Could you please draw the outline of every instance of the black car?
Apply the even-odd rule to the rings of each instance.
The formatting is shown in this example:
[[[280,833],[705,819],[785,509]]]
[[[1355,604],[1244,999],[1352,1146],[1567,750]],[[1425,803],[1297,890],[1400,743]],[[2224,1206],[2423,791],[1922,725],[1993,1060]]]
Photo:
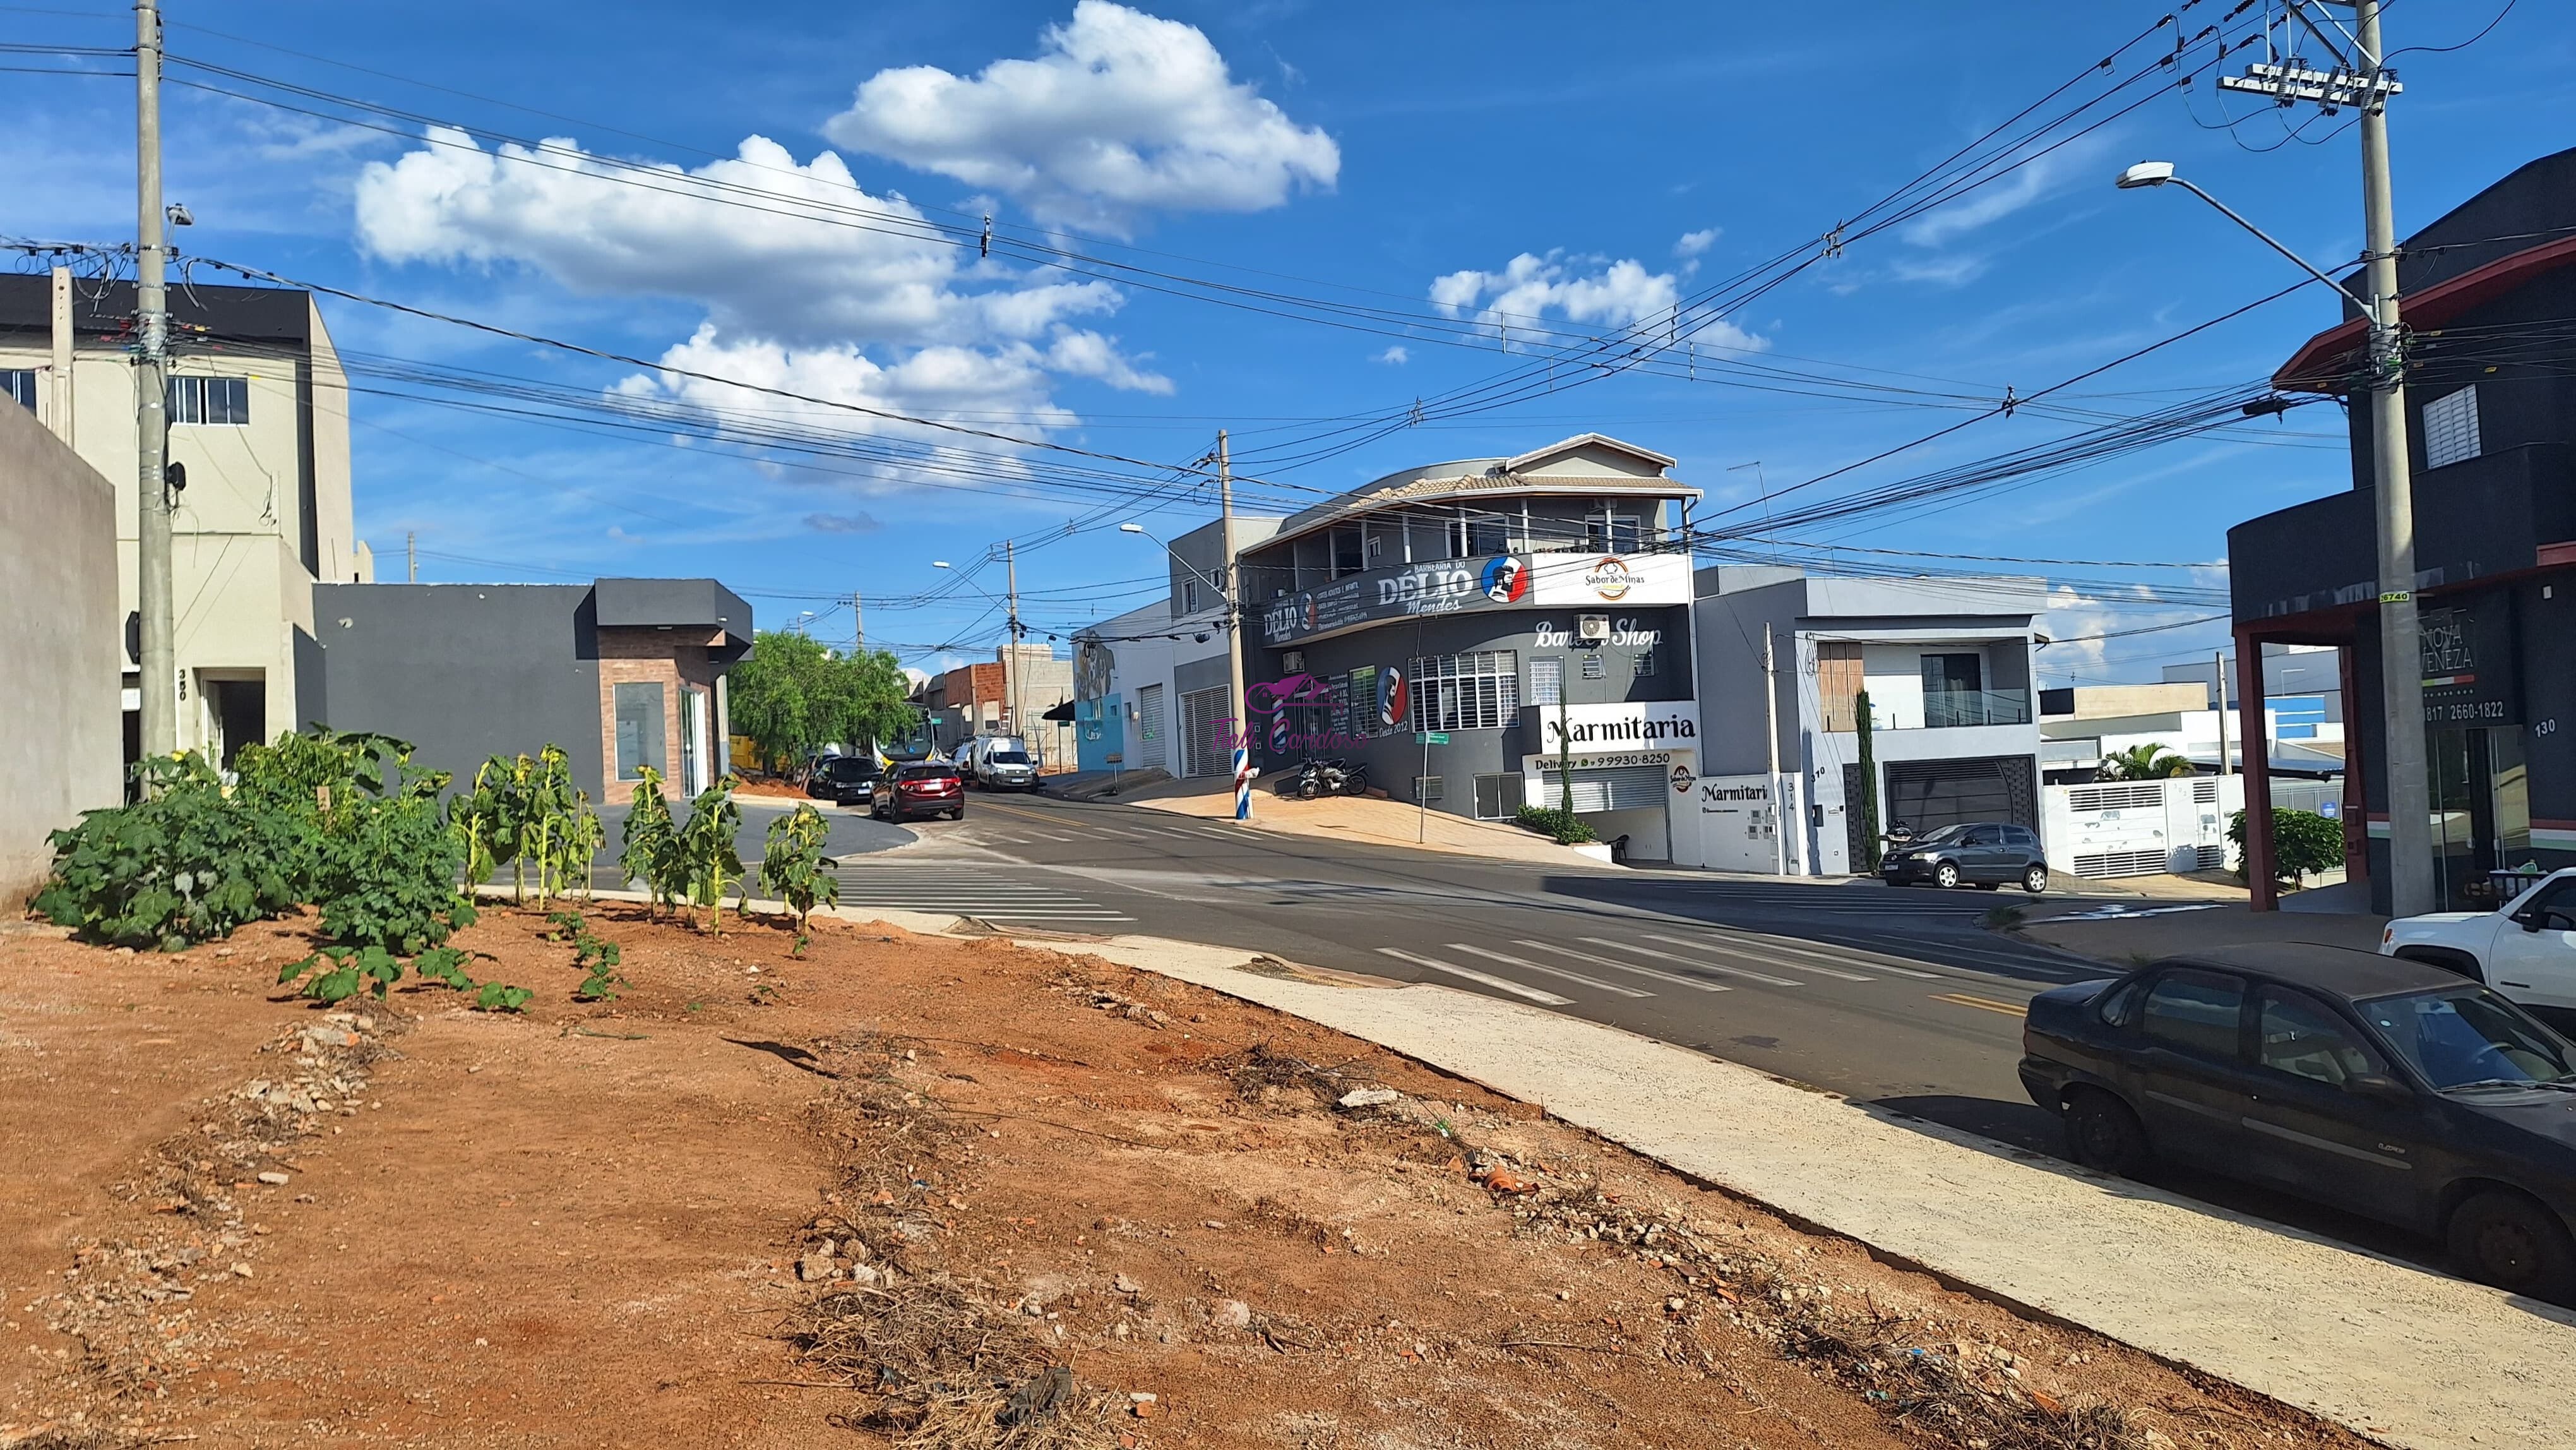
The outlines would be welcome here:
[[[1946,826],[1920,838],[1897,842],[1882,858],[1881,876],[1890,886],[1926,881],[1946,889],[1968,884],[1989,890],[2015,883],[2034,896],[2047,890],[2049,868],[2037,833],[2029,827],[2002,823],[1964,823]]]
[[[2062,1114],[2072,1157],[2091,1167],[2127,1175],[2156,1157],[2268,1186],[2445,1240],[2464,1273],[2508,1290],[2567,1301],[2576,1291],[2576,1047],[2489,989],[2438,966],[2335,947],[2280,944],[2231,947],[2155,963],[2115,980],[2058,987],[2029,1003],[2020,1078],[2036,1103]]]
[[[825,758],[817,763],[808,777],[806,794],[842,805],[872,804],[876,792],[881,786],[883,769],[875,760],[865,757],[839,756]]]

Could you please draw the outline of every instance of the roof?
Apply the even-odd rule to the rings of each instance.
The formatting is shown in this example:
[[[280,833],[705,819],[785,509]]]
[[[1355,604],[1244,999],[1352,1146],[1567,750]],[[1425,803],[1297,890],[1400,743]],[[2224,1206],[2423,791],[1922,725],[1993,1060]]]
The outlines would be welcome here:
[[[2434,965],[2351,948],[2303,943],[2259,943],[2221,946],[2166,959],[2157,965],[2188,965],[2243,972],[2355,998],[2459,986],[2466,980],[2457,973]]]
[[[737,644],[747,648],[753,640],[753,615],[749,605],[714,579],[600,578],[594,584],[595,623],[600,627],[651,628],[705,627],[722,629]]]
[[[1493,493],[1566,493],[1643,492],[1658,497],[1699,497],[1701,493],[1664,475],[1677,461],[1670,456],[1595,432],[1588,431],[1512,457],[1492,457],[1444,461],[1394,472],[1301,511],[1283,520],[1265,544],[1287,541],[1348,517],[1393,506]],[[1593,471],[1549,466],[1587,453],[1623,458],[1646,467],[1644,472],[1613,471],[1596,462]]]
[[[2420,331],[2439,327],[2478,306],[2522,286],[2540,276],[2576,264],[2576,236],[2570,236],[2518,251],[2402,298],[2401,314],[2407,327]],[[2272,377],[2273,387],[2285,391],[2340,393],[2352,388],[2353,356],[2365,346],[2368,320],[2355,316],[2310,338]]]
[[[173,326],[172,351],[184,356],[208,340],[309,344],[312,314],[311,295],[303,290],[199,283],[173,283],[167,296]],[[83,344],[123,343],[137,311],[135,283],[127,280],[99,281],[76,277],[73,282],[72,325],[76,339]],[[52,324],[52,279],[44,273],[0,273],[0,331],[50,332]]]

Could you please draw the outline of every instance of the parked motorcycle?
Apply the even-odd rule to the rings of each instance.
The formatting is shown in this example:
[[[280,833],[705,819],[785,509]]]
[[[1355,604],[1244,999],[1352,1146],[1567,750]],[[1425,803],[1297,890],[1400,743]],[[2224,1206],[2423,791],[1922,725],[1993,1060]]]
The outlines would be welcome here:
[[[1293,774],[1282,777],[1277,788],[1280,795],[1309,800],[1328,795],[1363,795],[1369,787],[1365,762],[1351,763],[1335,757],[1306,760]]]

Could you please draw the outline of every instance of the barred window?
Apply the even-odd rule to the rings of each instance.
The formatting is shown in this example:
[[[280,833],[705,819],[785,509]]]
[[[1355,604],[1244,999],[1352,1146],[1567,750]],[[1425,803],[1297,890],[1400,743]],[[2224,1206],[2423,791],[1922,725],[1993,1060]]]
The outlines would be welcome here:
[[[1529,663],[1528,704],[1544,706],[1560,704],[1562,700],[1563,660],[1559,657],[1535,657]]]
[[[1382,733],[1378,705],[1378,667],[1371,665],[1356,668],[1349,672],[1344,687],[1347,693],[1349,725],[1349,734],[1356,738],[1367,739]]]
[[[2472,383],[2422,406],[2422,419],[2428,468],[2437,468],[2479,457],[2481,453],[2476,387]]]
[[[250,421],[247,379],[235,377],[179,376],[168,379],[167,420],[172,424],[247,425]]]
[[[1511,723],[1519,708],[1517,651],[1505,650],[1416,658],[1413,663],[1414,726],[1419,731],[1499,729]]]

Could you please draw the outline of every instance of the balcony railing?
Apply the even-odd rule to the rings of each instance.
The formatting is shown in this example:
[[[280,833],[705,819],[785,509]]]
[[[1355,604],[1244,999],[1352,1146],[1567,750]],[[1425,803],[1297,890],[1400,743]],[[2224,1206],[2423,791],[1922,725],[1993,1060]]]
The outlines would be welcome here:
[[[1978,691],[1927,691],[1923,694],[1921,728],[1949,728],[1973,726],[2028,725],[2033,719],[2028,690],[1982,690]],[[1906,728],[1900,720],[1885,728]]]

